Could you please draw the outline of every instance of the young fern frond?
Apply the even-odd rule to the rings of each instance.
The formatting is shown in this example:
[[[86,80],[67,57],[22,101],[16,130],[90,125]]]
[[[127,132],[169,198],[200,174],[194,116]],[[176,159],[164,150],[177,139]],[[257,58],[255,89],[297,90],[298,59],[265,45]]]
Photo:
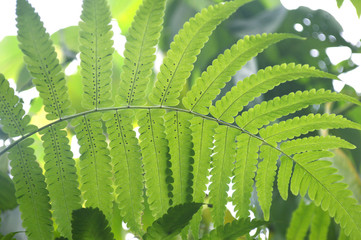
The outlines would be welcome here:
[[[39,16],[31,5],[25,0],[17,0],[17,5],[16,9],[19,46],[25,56],[24,57],[25,62],[29,71],[34,78],[33,82],[39,92],[41,98],[43,99],[44,109],[47,113],[46,118],[50,120],[58,119],[73,113],[73,111],[70,106],[70,102],[64,74],[58,61],[57,56],[49,36],[44,28]]]
[[[41,131],[45,156],[44,157],[45,163],[44,167],[45,171],[46,182],[48,186],[49,195],[53,212],[53,216],[55,221],[58,226],[58,230],[61,234],[69,239],[72,239],[71,230],[71,217],[72,211],[81,208],[80,199],[80,192],[78,188],[78,184],[75,165],[75,162],[72,157],[73,155],[70,150],[69,141],[67,137],[67,132],[63,130],[66,126],[68,122],[61,122]]]
[[[155,105],[175,106],[179,104],[178,97],[193,69],[193,65],[196,60],[198,55],[206,42],[213,31],[220,23],[226,19],[242,5],[250,1],[251,0],[234,0],[236,1],[225,2],[212,6],[212,5],[198,13],[196,15],[183,25],[183,27],[174,38],[166,57],[165,57],[153,89],[149,97],[150,101]]]
[[[191,121],[192,138],[194,154],[193,159],[193,192],[192,197],[194,202],[204,202],[206,187],[207,183],[209,182],[207,177],[209,173],[208,169],[210,168],[211,157],[213,144],[213,138],[217,125],[215,122],[207,120],[203,118],[193,117]],[[193,217],[191,221],[191,230],[194,237],[196,240],[198,237],[199,227],[202,217],[200,209]]]
[[[126,110],[122,111],[112,111],[104,114],[103,118],[106,122],[107,132],[109,133],[110,147],[110,154],[112,158],[112,162],[114,174],[115,189],[117,196],[117,202],[121,210],[123,221],[127,223],[129,228],[141,235],[143,234],[141,227],[141,214],[144,208],[143,203],[143,174],[140,149],[137,139],[133,130],[133,122],[135,118],[133,110]]]
[[[224,54],[219,55],[201,76],[201,77],[197,79],[196,83],[183,99],[183,103],[186,108],[205,115],[209,113],[209,108],[212,104],[212,100],[215,99],[222,89],[231,78],[239,70],[249,61],[260,53],[269,46],[288,38],[300,38],[295,35],[289,34],[279,34],[267,34],[252,36],[246,36],[224,52]]]
[[[112,66],[113,42],[111,39],[113,35],[110,24],[111,18],[111,14],[106,0],[83,0],[83,11],[81,15],[82,20],[79,24],[80,31],[79,36],[80,43],[81,73],[83,80],[83,88],[84,92],[82,102],[83,106],[87,109],[96,109],[104,107],[108,107],[112,105],[111,96],[111,82]]]
[[[215,118],[220,119],[226,122],[233,123],[234,121],[233,117],[234,117],[251,101],[255,98],[284,82],[306,77],[312,77],[337,78],[336,76],[321,71],[307,65],[296,65],[293,63],[289,64],[283,64],[279,66],[269,67],[263,70],[258,71],[257,73],[238,82],[222,99],[217,101],[214,106],[210,106],[210,112]]]
[[[360,102],[353,98],[336,92],[326,91],[323,89],[318,90],[312,89],[312,90],[303,92],[299,91],[295,93],[291,93],[287,95],[281,97],[277,97],[272,100],[259,104],[255,106],[247,111],[243,112],[241,116],[237,117],[236,120],[237,125],[243,128],[252,133],[257,133],[259,128],[283,116],[290,114],[307,107],[313,104],[321,104],[326,102],[341,101],[347,101],[359,105],[361,104]]]
[[[45,240],[52,239],[52,233],[53,229],[52,225],[49,201],[48,192],[46,188],[45,180],[42,174],[42,170],[36,161],[34,150],[29,146],[35,141],[32,139],[26,139],[11,149],[8,156],[11,161],[11,172],[16,191],[16,197],[22,213],[23,226],[26,228],[27,234],[30,240]],[[8,82],[2,74],[0,74],[0,122],[3,126],[2,130],[12,137],[22,136],[31,132],[37,129],[34,125],[29,125],[30,119],[29,115],[24,116],[25,112],[19,98],[14,95],[14,90],[10,87]]]
[[[140,138],[139,136],[143,160],[145,175],[145,179],[146,193],[148,197],[148,202],[154,218],[158,218],[165,214],[170,205],[169,191],[170,175],[168,163],[169,165],[168,143],[165,137],[164,117],[165,111],[163,110],[152,110],[143,110],[139,111],[138,119]]]
[[[165,0],[144,0],[137,13],[128,32],[127,41],[124,53],[125,60],[122,68],[121,81],[119,91],[119,96],[118,103],[123,106],[125,105],[129,106],[133,105],[137,106],[146,104],[145,91],[149,82],[155,58],[155,47],[158,43],[162,27],[165,4]]]
[[[212,159],[211,181],[209,188],[210,192],[209,194],[210,202],[213,206],[211,210],[212,216],[215,226],[219,226],[224,224],[224,219],[227,200],[229,187],[228,186],[233,169],[234,165],[234,160],[236,153],[236,144],[235,139],[238,132],[234,129],[224,126],[220,126],[215,129],[214,144],[214,155]]]
[[[171,185],[172,185],[172,204],[176,205],[188,202],[191,202],[192,198],[192,165],[193,161],[192,156],[192,137],[190,127],[190,120],[192,116],[186,113],[182,112],[173,111],[165,114],[165,127],[166,137],[168,141],[169,150],[172,176],[173,181]]]
[[[94,113],[92,114],[84,115],[74,119],[72,124],[75,126],[75,131],[80,147],[80,173],[81,189],[86,200],[85,206],[88,207],[99,208],[108,219],[111,212],[113,199],[112,195],[111,178],[111,162],[110,155],[104,134],[103,135],[102,122],[98,120],[101,119],[101,113]]]
[[[361,207],[352,196],[352,192],[346,189],[347,185],[340,182],[341,176],[334,173],[338,170],[331,167],[332,162],[324,160],[316,160],[325,157],[329,157],[333,155],[333,153],[321,151],[312,151],[295,155],[294,160],[296,164],[293,172],[290,189],[295,196],[300,193],[303,197],[307,192],[310,199],[313,200],[316,206],[320,206],[323,210],[328,212],[330,216],[334,218],[336,223],[340,223],[346,235],[350,235],[351,239],[359,239],[361,236],[361,214],[360,216]]]

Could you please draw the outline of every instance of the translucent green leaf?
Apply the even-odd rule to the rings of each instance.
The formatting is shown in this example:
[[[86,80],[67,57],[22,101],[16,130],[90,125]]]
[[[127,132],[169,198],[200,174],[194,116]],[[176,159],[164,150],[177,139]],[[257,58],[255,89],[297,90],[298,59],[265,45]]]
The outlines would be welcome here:
[[[289,226],[287,230],[287,240],[304,240],[307,234],[307,232],[313,220],[314,211],[317,210],[317,209],[313,203],[307,205],[302,199],[297,209],[293,212],[291,221]]]

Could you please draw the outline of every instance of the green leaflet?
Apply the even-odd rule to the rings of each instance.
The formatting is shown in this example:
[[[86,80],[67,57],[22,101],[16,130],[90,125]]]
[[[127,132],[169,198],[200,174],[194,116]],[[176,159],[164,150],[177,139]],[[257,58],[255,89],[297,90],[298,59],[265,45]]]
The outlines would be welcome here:
[[[73,218],[72,223],[72,229],[73,239],[80,240],[113,240],[114,238],[113,234],[103,213],[97,208],[84,208],[73,211],[72,218]]]
[[[75,119],[72,124],[75,128],[76,137],[80,146],[80,164],[79,162],[80,170],[81,190],[86,201],[85,207],[97,207],[108,217],[111,212],[113,199],[112,195],[111,178],[111,169],[109,152],[104,134],[103,134],[101,118],[102,114],[100,113],[94,113],[92,114],[84,115]]]
[[[238,131],[232,128],[225,126],[220,126],[215,129],[216,132],[214,136],[214,153],[212,164],[213,168],[211,171],[211,177],[210,181],[212,182],[209,187],[209,203],[213,205],[211,209],[212,218],[215,226],[219,226],[224,224],[224,219],[228,193],[229,188],[228,186],[234,165],[236,152],[236,144],[235,139]]]
[[[310,115],[300,117],[296,117],[262,129],[260,132],[261,137],[268,142],[277,142],[288,139],[291,139],[300,135],[308,133],[308,132],[320,129],[325,129],[348,128],[352,128],[361,130],[361,125],[346,119],[339,115],[331,114],[322,114],[324,115],[316,114],[308,114]]]
[[[255,173],[257,169],[258,157],[258,149],[262,142],[246,134],[242,134],[237,137],[237,150],[235,168],[234,172],[233,187],[235,191],[232,196],[232,200],[234,205],[237,212],[237,217],[244,218],[249,216],[249,209],[251,196],[253,189],[253,185],[254,181]]]
[[[0,169],[0,190],[1,188],[0,194],[0,213],[2,212],[1,211],[5,211],[11,209],[13,209],[18,206],[18,205],[15,194],[15,187],[13,182],[9,176],[7,172],[2,172]],[[1,224],[1,220],[0,218],[0,222]]]
[[[77,174],[76,173],[75,162],[72,157],[73,155],[70,150],[69,141],[67,137],[67,132],[63,130],[66,126],[68,122],[62,122],[51,126],[41,131],[44,150],[45,154],[44,158],[45,162],[45,172],[46,182],[48,186],[49,195],[53,212],[53,216],[58,227],[58,231],[64,236],[71,240],[71,215],[73,210],[81,208],[80,199],[80,192],[78,188]]]
[[[312,89],[313,90],[303,92],[299,91],[295,93],[291,93],[288,95],[282,96],[281,98],[277,97],[270,101],[264,102],[255,106],[249,110],[245,112],[239,117],[236,118],[237,125],[253,133],[257,133],[259,128],[265,125],[269,124],[269,122],[276,120],[276,119],[307,107],[313,104],[319,104],[327,102],[340,101],[348,101],[356,104],[361,106],[361,104],[357,99],[341,94],[335,92],[327,91],[323,89],[318,90]]]
[[[206,115],[210,112],[208,109],[212,104],[212,100],[217,97],[221,90],[236,72],[250,60],[269,46],[287,38],[300,38],[291,34],[275,34],[267,34],[252,36],[246,36],[224,52],[225,53],[218,56],[201,76],[197,79],[195,84],[183,99],[183,103],[186,108],[199,113]]]
[[[110,24],[111,18],[111,14],[106,0],[83,0],[83,11],[81,17],[82,21],[79,24],[80,31],[79,31],[81,67],[81,74],[83,81],[83,88],[84,92],[82,100],[82,105],[87,109],[96,109],[104,107],[108,107],[112,105],[111,96],[111,82],[112,66],[113,42],[111,39],[113,35]]]
[[[258,201],[262,209],[264,215],[264,219],[268,221],[270,216],[270,210],[272,199],[273,185],[276,173],[277,167],[277,162],[279,154],[279,151],[266,145],[260,146],[260,158],[263,159],[258,165],[258,169],[256,179],[256,187],[257,191]]]
[[[293,161],[286,156],[284,155],[280,157],[281,166],[280,164],[279,170],[277,176],[277,184],[280,195],[284,200],[287,200],[288,196],[289,188],[289,184],[292,173],[293,165]]]
[[[8,82],[2,74],[0,74],[0,122],[3,126],[2,127],[2,131],[6,132],[10,137],[15,137],[19,136],[24,135],[33,131],[37,130],[37,127],[33,125],[29,125],[30,117],[27,115],[24,116],[25,112],[23,109],[22,103],[18,97],[14,95],[14,90],[10,87]]]
[[[316,209],[317,211],[317,207],[313,204],[312,203],[307,205],[302,199],[297,209],[293,212],[292,217],[290,224],[290,225],[287,230],[287,240],[304,240],[307,234],[307,231],[313,220],[313,216]]]
[[[124,56],[125,58],[123,68],[122,66],[121,81],[119,91],[119,105],[141,105],[146,104],[145,91],[149,82],[155,58],[155,47],[158,42],[162,28],[165,4],[165,0],[144,0],[135,17],[129,30],[125,47]]]
[[[202,118],[196,117],[191,118],[191,125],[193,148],[194,152],[193,161],[194,159],[193,168],[193,193],[192,197],[194,202],[204,202],[205,195],[204,191],[207,189],[206,185],[209,181],[208,180],[210,164],[213,144],[212,142],[213,140],[214,132],[217,126],[217,123]],[[200,209],[193,217],[191,221],[191,228],[194,239],[198,239],[199,226],[202,218],[202,209]]]
[[[110,145],[110,153],[112,160],[117,198],[117,202],[121,210],[122,215],[129,228],[135,232],[142,235],[141,224],[141,213],[144,208],[143,203],[143,174],[140,149],[135,133],[133,130],[134,114],[133,110],[124,110],[122,111],[113,111],[104,114],[103,118],[106,122],[107,131],[109,135]]]
[[[316,160],[325,157],[329,157],[333,155],[331,152],[315,151],[298,154],[293,158],[296,163],[291,182],[291,192],[296,195],[299,193],[303,196],[308,192],[309,198],[314,201],[315,205],[320,207],[332,217],[334,217],[336,223],[342,222],[341,226],[347,236],[349,234],[351,239],[360,239],[361,235],[361,216],[359,213],[361,210],[361,206],[357,205],[357,201],[352,197],[352,192],[346,189],[347,185],[338,181],[342,180],[342,176],[334,174],[337,170],[331,167],[330,168],[331,162],[324,160]]]
[[[155,86],[149,97],[150,101],[155,105],[177,106],[179,102],[178,98],[183,87],[190,74],[193,69],[193,64],[196,60],[198,55],[206,42],[213,31],[220,23],[226,19],[242,5],[250,1],[248,0],[237,0],[235,1],[225,2],[203,9],[201,13],[197,13],[196,15],[183,25],[183,27],[175,37],[165,58],[159,72]]]
[[[250,221],[250,219],[248,218],[240,218],[240,219],[232,221],[232,222],[225,225],[218,226],[217,228],[213,230],[208,234],[204,236],[201,240],[216,240],[221,239],[232,240],[239,239],[239,237],[244,235],[248,233],[253,229],[261,226],[265,224],[265,222],[257,220]]]
[[[53,239],[53,224],[51,218],[49,199],[44,177],[42,174],[42,170],[36,161],[33,148],[28,147],[34,142],[33,139],[26,139],[18,144],[10,150],[9,156],[10,162],[12,168],[11,173],[14,176],[13,181],[15,185],[17,201],[20,207],[21,215],[28,239],[31,240],[46,240]]]
[[[152,226],[147,229],[147,233],[143,237],[143,239],[148,240],[156,240],[160,239],[165,240],[170,240],[174,238],[189,222],[192,218],[192,217],[199,209],[203,204],[199,203],[189,202],[191,203],[186,203],[174,206],[168,209],[167,213],[160,218],[153,222]]]
[[[312,240],[327,240],[328,229],[330,224],[331,220],[328,214],[325,212],[319,207],[318,206],[315,210],[313,219],[312,220],[309,239]]]
[[[171,168],[173,181],[172,184],[172,204],[176,205],[192,201],[192,165],[193,161],[192,156],[192,137],[190,127],[190,120],[192,117],[191,115],[183,112],[173,111],[165,114],[164,118],[165,120],[165,127],[166,137],[168,140]]]
[[[33,82],[39,92],[45,106],[44,110],[48,113],[45,117],[50,120],[61,118],[64,116],[72,114],[73,111],[70,107],[70,103],[65,79],[51,40],[45,30],[39,16],[32,7],[26,0],[17,0],[17,6],[16,11],[18,32],[19,48],[24,52],[24,60],[30,73],[34,77]]]
[[[234,121],[233,117],[237,115],[247,104],[255,98],[284,82],[306,77],[320,77],[337,79],[337,77],[333,75],[317,70],[313,67],[309,67],[308,65],[296,65],[293,63],[289,64],[284,64],[271,67],[259,71],[255,74],[240,81],[220,100],[216,102],[215,106],[210,106],[210,112],[213,116],[226,122],[233,123]]]
[[[166,212],[169,207],[169,190],[170,174],[168,171],[169,156],[168,151],[168,144],[165,135],[164,121],[163,117],[166,112],[163,110],[140,110],[137,117],[138,119],[140,138],[140,145],[142,153],[145,175],[145,182],[146,192],[151,211],[154,217],[157,218],[161,217]]]

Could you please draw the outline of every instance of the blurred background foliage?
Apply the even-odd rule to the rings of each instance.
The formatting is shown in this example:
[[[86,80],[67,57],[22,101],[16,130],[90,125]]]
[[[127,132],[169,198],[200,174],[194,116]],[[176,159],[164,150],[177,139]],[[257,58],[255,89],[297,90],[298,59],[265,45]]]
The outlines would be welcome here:
[[[305,38],[305,40],[287,40],[269,48],[239,71],[226,88],[229,89],[244,78],[267,66],[293,62],[312,65],[324,71],[338,75],[358,67],[350,58],[333,66],[325,50],[332,47],[347,47],[354,53],[361,53],[360,47],[347,42],[342,36],[342,27],[330,14],[321,10],[314,11],[305,7],[301,7],[295,10],[288,10],[283,7],[278,0],[256,0],[242,7],[229,19],[217,28],[200,54],[186,88],[190,88],[201,74],[216,56],[246,35],[275,32],[295,33]],[[319,219],[325,218],[326,239],[342,239],[343,234],[339,232],[339,227],[332,221],[327,220],[322,211],[308,210],[317,208],[310,204],[307,199],[303,200],[297,197],[292,197],[287,201],[283,201],[275,190],[274,195],[274,201],[272,206],[270,223],[265,230],[271,239],[286,239],[288,228],[299,221],[300,213],[307,213],[310,229],[304,229],[304,236],[308,236],[312,239],[312,228]],[[41,99],[32,95],[34,93],[30,75],[25,67],[22,54],[18,47],[16,36],[7,36],[0,43],[0,71],[9,79],[13,79],[15,87],[20,96],[26,96],[30,94],[30,100],[24,97],[24,101],[30,101],[29,113],[33,118],[32,123],[41,126],[46,125]],[[66,73],[71,99],[77,112],[83,111],[80,102],[82,89],[81,78],[78,69],[79,62],[78,29],[76,25],[55,32],[51,37],[58,54],[59,59]],[[164,26],[157,52],[157,62],[165,55],[174,36],[187,20],[203,8],[220,1],[216,0],[168,0],[165,16]],[[332,159],[334,165],[344,177],[343,181],[347,183],[357,199],[361,204],[361,182],[360,178],[361,164],[361,133],[353,130],[344,130],[340,131],[324,132],[319,134],[330,134],[339,136],[349,141],[359,148],[349,151],[341,149],[335,151],[336,158]],[[0,160],[0,207],[2,222],[0,226],[0,240],[3,234],[21,230],[21,224],[14,194],[14,187],[11,181],[6,156],[2,156]],[[332,81],[324,79],[304,79],[283,84],[260,98],[254,104],[296,91],[317,88],[333,89]],[[115,24],[119,26],[121,33],[125,36],[135,13],[142,0],[109,0]],[[348,103],[311,106],[313,107],[301,111],[302,114],[332,112],[344,115],[348,118],[361,124],[361,108]],[[121,68],[123,61],[121,46],[115,46],[120,52],[115,52],[113,66],[113,92],[118,89]],[[113,229],[119,230],[114,233],[117,239],[125,239],[126,231],[119,217],[112,221]],[[209,232],[211,220],[208,209],[205,207],[201,232]],[[360,95],[352,87],[345,85],[341,92],[360,99]],[[41,165],[42,152],[38,135],[34,136],[36,152]],[[254,216],[261,218],[255,193],[252,200]],[[144,216],[145,229],[154,221],[147,209]],[[10,143],[5,133],[0,132],[1,145]],[[226,214],[226,223],[234,219],[231,211]],[[357,0],[353,1],[359,15],[361,7]],[[118,208],[114,205],[114,216],[120,215]],[[339,7],[344,1],[337,0]],[[152,76],[156,75],[158,63]],[[69,131],[69,138],[72,138],[73,133]],[[114,43],[121,45],[121,40]],[[21,240],[21,233],[16,235]],[[293,117],[301,113],[294,113]]]

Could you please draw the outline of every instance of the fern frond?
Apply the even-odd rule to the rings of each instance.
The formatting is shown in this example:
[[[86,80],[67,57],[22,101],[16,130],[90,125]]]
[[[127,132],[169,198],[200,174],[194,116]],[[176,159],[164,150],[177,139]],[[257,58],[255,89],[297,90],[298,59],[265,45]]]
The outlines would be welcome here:
[[[233,183],[234,192],[232,196],[232,200],[234,205],[237,212],[237,217],[244,218],[249,216],[249,209],[251,196],[253,189],[253,185],[254,181],[255,173],[257,169],[258,157],[258,149],[262,142],[246,134],[242,134],[237,137],[237,151]]]
[[[337,170],[331,167],[332,162],[324,160],[316,160],[325,157],[333,156],[331,152],[314,151],[295,155],[293,158],[296,164],[294,170],[291,182],[291,192],[296,195],[299,193],[303,196],[308,192],[309,198],[314,201],[316,206],[320,206],[323,210],[328,212],[331,217],[334,217],[336,223],[340,223],[346,235],[350,235],[351,239],[361,239],[361,207],[353,197],[351,197],[352,193],[351,191],[346,189],[347,185],[341,182],[342,176],[334,174]]]
[[[167,142],[165,134],[164,122],[163,118],[165,114],[165,110],[153,110],[149,109],[139,111],[138,119],[140,138],[140,144],[143,160],[145,176],[146,193],[148,197],[148,202],[153,215],[157,219],[167,212],[169,205],[169,191],[168,187],[170,182],[168,168],[169,156]]]
[[[44,167],[45,171],[46,182],[48,186],[49,195],[53,212],[53,216],[55,221],[58,226],[58,230],[61,234],[71,240],[71,217],[72,211],[81,208],[80,199],[80,192],[78,188],[77,174],[76,173],[75,162],[72,157],[73,155],[70,150],[69,141],[67,137],[67,132],[63,130],[66,126],[68,122],[61,122],[51,126],[41,131],[44,150],[45,154],[44,159],[45,163]]]
[[[154,105],[176,106],[179,102],[178,98],[183,87],[190,74],[193,69],[193,65],[196,60],[198,55],[206,42],[213,31],[220,23],[226,19],[242,5],[250,1],[248,0],[235,0],[237,1],[223,2],[213,6],[209,6],[207,9],[203,9],[201,13],[197,13],[196,15],[183,25],[183,27],[175,37],[165,58],[159,72],[155,86],[152,91],[149,98]]]
[[[269,221],[270,214],[270,210],[272,199],[273,186],[277,168],[277,163],[279,152],[275,149],[269,146],[265,145],[260,147],[260,158],[264,160],[258,164],[258,169],[256,179],[256,185],[258,200],[263,212],[265,220]]]
[[[308,114],[310,115],[300,117],[296,117],[262,129],[260,132],[261,137],[268,142],[277,142],[288,139],[291,139],[300,135],[308,133],[308,132],[320,129],[327,129],[348,128],[352,128],[356,129],[361,130],[361,125],[353,122],[339,115],[331,114],[322,114],[324,115],[316,114]]]
[[[272,100],[259,104],[244,113],[236,119],[237,125],[253,133],[257,133],[258,129],[263,126],[268,124],[276,119],[307,107],[313,104],[319,104],[327,102],[338,101],[348,101],[356,104],[361,105],[361,103],[356,99],[336,92],[326,91],[323,89],[318,90],[312,89],[313,90],[303,92],[299,91],[295,93],[291,93],[288,95],[282,96],[281,98],[277,97]]]
[[[192,156],[192,137],[190,127],[190,120],[192,117],[192,115],[182,112],[172,111],[165,114],[165,127],[166,137],[168,140],[171,168],[173,181],[172,186],[172,204],[176,205],[192,201],[192,165],[193,161]]]
[[[141,213],[144,208],[143,203],[143,175],[140,148],[138,144],[138,140],[133,129],[134,114],[133,110],[124,110],[120,112],[118,111],[105,113],[103,118],[106,122],[107,131],[109,135],[110,144],[109,145],[111,149],[110,152],[112,158],[112,162],[117,196],[117,202],[123,217],[123,221],[127,223],[129,228],[141,235],[143,234],[141,229]]]
[[[8,156],[11,161],[10,163],[12,168],[11,173],[13,177],[13,181],[15,185],[17,201],[20,207],[21,217],[29,240],[46,240],[53,239],[53,224],[51,218],[49,199],[44,176],[42,174],[42,170],[36,160],[33,149],[29,147],[34,141],[33,139],[27,139],[15,145],[17,147],[12,148]]]
[[[327,213],[323,211],[319,206],[315,210],[311,225],[309,239],[312,240],[327,240],[328,234],[328,230],[331,220],[331,219]]]
[[[26,229],[26,234],[30,240],[45,240],[52,239],[53,235],[53,229],[50,210],[49,199],[44,177],[42,174],[42,170],[36,161],[33,148],[28,147],[35,141],[29,138],[16,144],[10,151],[9,156],[11,167],[11,172],[16,191],[15,194],[20,208],[23,225]],[[0,74],[0,123],[3,125],[2,130],[10,136],[14,137],[27,134],[37,129],[34,125],[29,125],[30,117],[26,115],[21,102],[19,98],[14,95],[14,90],[10,87],[8,82],[2,74]]]
[[[213,230],[208,234],[204,236],[201,240],[212,240],[223,239],[232,240],[239,239],[239,237],[244,235],[248,233],[252,230],[265,224],[265,222],[256,220],[250,221],[250,219],[248,218],[240,218],[240,219],[232,221],[232,222],[225,225],[218,226],[217,228]]]
[[[112,105],[111,96],[111,82],[112,66],[113,42],[111,39],[113,35],[110,24],[111,20],[111,14],[106,0],[83,0],[83,10],[81,16],[82,21],[79,24],[80,32],[79,30],[81,67],[81,74],[83,81],[83,88],[84,92],[82,100],[82,105],[87,109],[97,109],[103,107],[108,107]]]
[[[332,136],[316,136],[314,137],[302,138],[282,143],[280,147],[282,151],[290,155],[310,151],[315,151],[342,148],[354,149],[356,147],[348,142],[338,137]],[[277,185],[281,196],[286,201],[288,197],[288,192],[289,184],[292,172],[293,162],[286,156],[281,156],[281,164],[278,173]]]
[[[106,139],[103,133],[102,126],[102,122],[100,121],[102,114],[100,113],[94,113],[92,114],[84,115],[73,120],[73,126],[75,126],[75,131],[80,147],[80,164],[79,162],[80,170],[81,190],[86,200],[85,206],[90,207],[99,208],[108,218],[112,208],[112,201],[111,172],[111,167],[110,163],[111,161],[107,147]]]
[[[23,110],[23,106],[19,98],[14,94],[14,90],[9,86],[9,82],[5,79],[4,75],[0,74],[0,122],[2,126],[2,131],[6,132],[10,137],[22,136],[33,131],[37,130],[37,127],[33,125],[29,125],[30,119],[29,115],[25,115],[25,111]]]
[[[225,126],[220,126],[215,129],[216,132],[214,136],[214,154],[212,164],[213,168],[211,171],[211,183],[209,187],[210,192],[209,195],[209,203],[213,205],[213,208],[211,209],[212,217],[215,226],[219,226],[224,224],[225,208],[227,201],[229,187],[228,186],[234,165],[236,152],[236,144],[235,139],[238,131],[232,128]]]
[[[289,240],[304,240],[307,234],[310,225],[313,220],[314,212],[317,208],[313,203],[307,205],[303,200],[301,200],[297,209],[293,212],[291,220],[290,225],[287,230],[286,239]]]
[[[165,0],[145,0],[137,12],[128,33],[124,54],[124,64],[122,68],[120,88],[119,89],[119,105],[142,105],[146,103],[145,91],[149,82],[155,58],[155,47],[159,40],[160,34],[162,30],[163,19],[165,4]]]
[[[193,193],[192,197],[194,202],[204,202],[205,194],[206,189],[207,189],[206,185],[208,182],[209,171],[211,159],[214,132],[217,126],[216,122],[207,120],[203,118],[193,117],[191,120],[191,125],[193,148],[194,152],[193,161],[194,159],[193,168]],[[199,227],[202,217],[202,212],[201,208],[193,217],[190,224],[193,236],[196,239],[198,239]]]
[[[305,138],[300,138],[295,140],[289,141],[282,143],[280,148],[289,155],[303,152],[307,151],[324,150],[340,148],[354,149],[355,147],[354,145],[350,143],[345,140],[335,136],[331,136],[330,135],[326,136],[317,136]]]
[[[212,100],[219,94],[221,90],[236,72],[250,60],[269,46],[287,38],[299,38],[295,35],[289,34],[279,34],[266,34],[251,36],[246,36],[224,52],[225,53],[218,56],[201,76],[197,79],[195,84],[183,99],[183,104],[187,109],[206,115],[210,112],[208,108],[212,105]]]
[[[56,53],[48,34],[43,26],[39,16],[31,5],[25,0],[17,0],[16,12],[17,16],[18,38],[20,44],[19,46],[24,54],[24,60],[30,73],[34,77],[33,82],[39,92],[45,106],[44,110],[48,113],[45,117],[50,120],[62,118],[64,116],[74,113],[70,106],[70,102],[64,74],[61,69]]]
[[[306,77],[320,77],[337,79],[337,77],[333,75],[317,70],[313,67],[309,67],[308,65],[296,65],[293,63],[289,64],[284,64],[271,67],[259,71],[255,74],[240,81],[220,100],[215,103],[215,105],[210,107],[210,112],[213,116],[226,122],[233,123],[234,121],[233,117],[237,115],[247,104],[255,98],[284,82]]]

